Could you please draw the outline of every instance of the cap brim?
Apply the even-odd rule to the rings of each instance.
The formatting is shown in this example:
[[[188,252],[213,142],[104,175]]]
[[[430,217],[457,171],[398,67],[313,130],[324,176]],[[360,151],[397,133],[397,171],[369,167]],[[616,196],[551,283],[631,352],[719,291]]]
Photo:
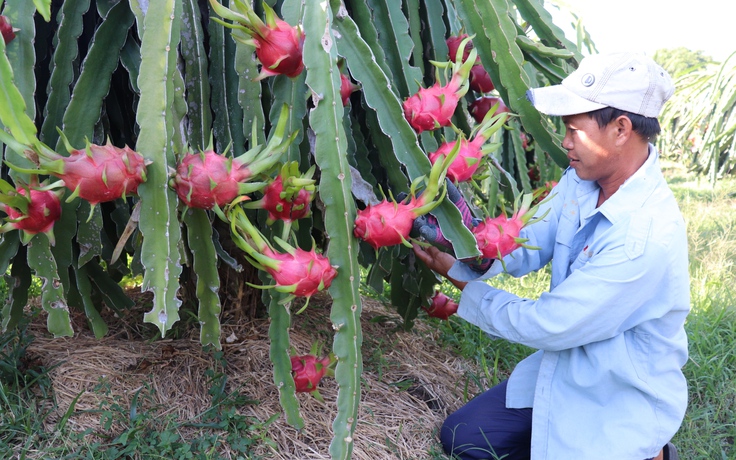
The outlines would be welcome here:
[[[567,116],[590,112],[606,107],[606,105],[590,101],[572,92],[562,85],[555,85],[544,87],[531,89],[527,91],[527,97],[534,107],[539,111],[548,115],[557,116]]]

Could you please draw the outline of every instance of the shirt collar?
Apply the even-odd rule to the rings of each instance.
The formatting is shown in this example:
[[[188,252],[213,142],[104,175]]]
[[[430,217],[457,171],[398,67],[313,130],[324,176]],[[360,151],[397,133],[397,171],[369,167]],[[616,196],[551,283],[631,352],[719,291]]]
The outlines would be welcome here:
[[[663,178],[658,159],[659,155],[657,149],[651,144],[649,144],[649,154],[647,159],[644,163],[632,176],[627,179],[615,193],[597,209],[611,222],[614,223],[624,217],[630,215],[631,212],[642,207],[643,204],[654,191]]]

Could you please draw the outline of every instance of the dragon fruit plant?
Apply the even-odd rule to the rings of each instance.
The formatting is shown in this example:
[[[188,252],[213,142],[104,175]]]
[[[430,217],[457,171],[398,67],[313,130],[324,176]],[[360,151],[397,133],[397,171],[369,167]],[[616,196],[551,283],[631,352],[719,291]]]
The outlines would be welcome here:
[[[311,210],[310,205],[314,198],[315,186],[315,181],[312,177],[316,169],[312,166],[306,173],[301,174],[298,169],[298,162],[292,161],[283,165],[278,175],[264,187],[262,198],[257,201],[244,203],[243,207],[251,209],[265,209],[268,213],[266,224],[271,225],[278,220],[284,223],[283,239],[290,232],[291,223],[308,216]]]
[[[265,147],[257,145],[239,157],[233,158],[225,154],[218,154],[209,146],[202,152],[185,154],[177,166],[175,175],[170,182],[170,186],[175,190],[181,201],[189,207],[203,209],[221,208],[239,196],[261,189],[266,184],[262,182],[248,182],[261,173],[267,171],[275,165],[296,136],[296,131],[288,138],[284,137],[288,115],[288,107],[284,104],[274,134]]]
[[[33,236],[39,233],[46,234],[52,247],[55,242],[53,230],[54,224],[61,216],[61,204],[58,191],[54,191],[47,188],[34,186],[20,186],[15,188],[4,180],[0,180],[0,209],[7,214],[6,222],[0,229],[0,233],[15,230],[21,231],[21,242],[27,245]]]
[[[497,114],[489,110],[481,124],[475,126],[471,132],[472,139],[468,140],[461,136],[456,140],[444,142],[437,150],[429,154],[429,158],[432,164],[447,156],[449,152],[459,145],[458,152],[448,169],[447,175],[454,183],[469,181],[480,166],[482,158],[488,153],[498,148],[499,144],[485,144],[503,125],[509,114],[502,112]]]
[[[448,320],[450,316],[456,313],[459,307],[458,303],[437,289],[430,300],[430,305],[427,307],[423,307],[429,316],[443,320]]]
[[[416,132],[430,131],[442,127],[446,127],[452,124],[451,120],[459,101],[467,92],[469,88],[469,74],[478,54],[475,50],[471,49],[467,57],[461,56],[458,49],[456,60],[449,62],[433,62],[436,68],[435,84],[428,88],[420,88],[418,92],[406,99],[403,103],[403,109],[405,118]],[[453,72],[447,85],[440,86],[439,68],[449,69]],[[469,38],[465,38],[460,46],[469,41]]]
[[[460,145],[460,143],[433,164],[428,179],[423,176],[412,182],[409,195],[403,200],[398,202],[386,199],[376,204],[368,204],[363,210],[358,210],[354,225],[354,236],[365,241],[375,249],[399,244],[403,244],[412,247],[408,240],[414,220],[418,217],[428,213],[440,204],[446,193],[445,179],[448,168],[457,155]],[[423,182],[427,185],[418,196],[417,189]]]
[[[241,206],[237,204],[226,208],[226,213],[231,225],[231,231],[234,241],[245,253],[251,264],[260,270],[267,272],[276,281],[274,286],[254,286],[252,287],[273,288],[280,292],[290,294],[283,300],[284,304],[296,297],[306,298],[307,302],[300,312],[307,306],[309,298],[317,293],[329,287],[337,275],[336,267],[331,265],[329,259],[325,256],[316,252],[314,248],[309,251],[293,247],[281,238],[273,237],[285,252],[278,252],[273,247],[250,221]]]
[[[263,7],[266,19],[265,23],[246,2],[239,0],[233,2],[237,10],[236,12],[222,5],[215,0],[209,0],[216,14],[233,23],[229,23],[213,17],[213,20],[233,30],[233,38],[243,43],[255,46],[257,59],[262,63],[262,69],[258,79],[276,75],[285,75],[292,78],[297,76],[304,70],[303,55],[304,35],[300,27],[293,27],[278,17],[272,8],[263,1]]]
[[[541,249],[524,244],[528,239],[521,238],[520,233],[523,228],[541,220],[547,214],[534,218],[538,206],[531,206],[535,194],[529,193],[518,197],[514,207],[514,211],[511,217],[507,217],[504,212],[496,217],[485,219],[472,229],[477,242],[478,248],[482,252],[482,257],[501,260],[506,256],[522,246],[528,249]]]

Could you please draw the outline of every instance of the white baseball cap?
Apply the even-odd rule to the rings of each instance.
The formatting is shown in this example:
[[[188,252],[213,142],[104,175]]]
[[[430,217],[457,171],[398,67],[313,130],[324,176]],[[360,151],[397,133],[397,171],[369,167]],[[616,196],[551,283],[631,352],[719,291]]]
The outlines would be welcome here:
[[[558,85],[531,89],[527,91],[527,97],[535,108],[545,114],[556,116],[564,116],[590,112],[601,108],[610,107],[648,117],[657,117],[663,105],[673,94],[674,86],[668,73],[649,57],[638,53],[621,52],[615,53],[590,55],[584,58],[577,69],[569,75]]]

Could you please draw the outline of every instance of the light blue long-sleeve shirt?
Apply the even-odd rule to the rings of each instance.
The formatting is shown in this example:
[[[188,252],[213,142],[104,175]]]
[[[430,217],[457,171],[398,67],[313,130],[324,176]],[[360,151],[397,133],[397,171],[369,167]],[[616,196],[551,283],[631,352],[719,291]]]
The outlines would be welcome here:
[[[687,359],[687,337],[683,326],[690,307],[686,227],[676,202],[661,173],[657,152],[650,144],[650,154],[645,164],[597,209],[599,189],[596,183],[582,180],[569,168],[538,215],[550,209],[545,219],[523,229],[521,235],[540,250],[520,248],[504,259],[507,271],[517,277],[551,264],[551,288],[536,300],[525,299],[493,287],[483,280],[503,272],[502,264],[496,263],[481,277],[459,261],[450,269],[449,277],[469,282],[462,292],[458,315],[491,335],[539,349],[517,365],[509,379],[506,405],[511,408],[533,408],[531,460],[605,459],[640,460],[654,457],[679,428],[687,406],[687,385],[681,369]]]

